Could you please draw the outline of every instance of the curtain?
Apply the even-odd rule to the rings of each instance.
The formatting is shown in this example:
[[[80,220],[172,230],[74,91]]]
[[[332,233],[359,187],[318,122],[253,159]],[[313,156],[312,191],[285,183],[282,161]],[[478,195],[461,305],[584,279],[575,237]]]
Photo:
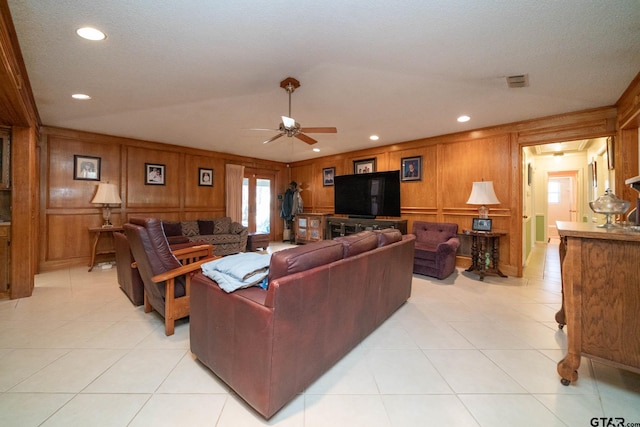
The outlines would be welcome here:
[[[241,222],[242,216],[242,189],[244,174],[244,166],[239,165],[227,164],[226,169],[226,216],[230,217],[232,221]]]

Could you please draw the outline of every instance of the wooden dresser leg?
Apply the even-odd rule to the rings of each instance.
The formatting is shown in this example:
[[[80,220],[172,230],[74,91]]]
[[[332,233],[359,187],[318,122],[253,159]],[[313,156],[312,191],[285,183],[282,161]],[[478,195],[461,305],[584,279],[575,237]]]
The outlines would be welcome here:
[[[560,361],[557,366],[557,371],[561,378],[561,383],[566,386],[570,384],[572,381],[576,381],[578,378],[578,374],[577,370],[580,365],[580,356],[572,353],[568,353],[565,358]]]

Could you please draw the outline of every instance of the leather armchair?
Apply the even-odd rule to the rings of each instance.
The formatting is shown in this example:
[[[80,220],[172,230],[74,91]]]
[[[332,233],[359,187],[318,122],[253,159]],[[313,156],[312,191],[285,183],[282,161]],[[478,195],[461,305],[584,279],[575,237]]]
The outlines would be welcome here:
[[[191,277],[200,270],[200,265],[213,259],[212,255],[213,247],[209,245],[201,245],[172,252],[170,248],[163,230],[161,220],[154,218],[131,217],[128,223],[124,224],[124,228],[135,262],[135,266],[139,271],[144,287],[144,300],[145,312],[149,313],[154,309],[165,318],[165,332],[167,336],[174,333],[175,320],[189,316],[190,306],[190,291]],[[186,261],[181,262],[177,256]]]
[[[430,276],[441,280],[452,274],[455,269],[456,261],[456,253],[460,243],[457,233],[458,225],[453,223],[445,223],[414,221],[412,231],[416,238],[413,272],[419,274]]]
[[[132,264],[134,260],[127,237],[124,233],[116,232],[114,234],[115,248],[115,253],[118,282],[123,291],[135,306],[141,306],[144,302],[144,287],[142,279],[137,268],[132,268]]]

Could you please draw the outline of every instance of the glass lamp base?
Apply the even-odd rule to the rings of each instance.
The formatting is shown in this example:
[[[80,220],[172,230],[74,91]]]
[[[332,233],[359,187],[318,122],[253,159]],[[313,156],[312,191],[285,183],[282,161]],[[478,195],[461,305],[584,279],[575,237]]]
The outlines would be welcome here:
[[[109,206],[105,206],[103,209],[103,218],[104,222],[102,226],[104,228],[113,227],[112,223],[110,221],[111,212]]]
[[[484,205],[483,205],[478,208],[479,219],[480,218],[485,219],[489,218],[489,208],[488,208]]]

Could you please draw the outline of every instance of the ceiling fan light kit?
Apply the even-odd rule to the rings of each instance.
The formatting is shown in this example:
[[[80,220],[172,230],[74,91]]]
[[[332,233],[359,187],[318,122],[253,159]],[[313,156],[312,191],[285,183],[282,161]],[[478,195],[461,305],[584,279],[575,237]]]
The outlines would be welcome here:
[[[308,127],[304,128],[291,117],[291,94],[300,86],[300,82],[294,78],[289,77],[280,82],[280,87],[287,91],[289,98],[289,112],[288,116],[281,116],[282,121],[277,129],[281,132],[280,133],[263,142],[263,145],[269,143],[283,136],[294,137],[310,145],[317,143],[318,141],[305,134],[308,133],[337,133],[337,129],[334,127]]]

